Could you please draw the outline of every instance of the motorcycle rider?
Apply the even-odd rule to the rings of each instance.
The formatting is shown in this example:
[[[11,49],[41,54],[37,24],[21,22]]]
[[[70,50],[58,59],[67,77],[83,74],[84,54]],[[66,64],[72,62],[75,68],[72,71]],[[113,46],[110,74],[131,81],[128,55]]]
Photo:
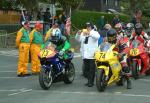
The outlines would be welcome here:
[[[30,33],[30,41],[31,45],[30,49],[31,57],[31,69],[32,67],[31,71],[32,69],[32,74],[38,74],[40,71],[40,62],[38,56],[39,51],[40,53],[41,46],[44,42],[42,33],[41,32],[41,31],[43,27],[43,25],[37,21],[35,25],[35,27]]]
[[[70,49],[70,44],[66,37],[62,35],[60,29],[56,28],[54,29],[52,29],[51,35],[49,39],[56,47],[56,51],[57,49],[59,51],[59,55],[62,56],[62,59],[66,60],[68,57],[67,51]]]
[[[116,44],[116,48],[114,50],[119,52],[119,56],[122,67],[122,70],[125,75],[127,82],[127,89],[131,89],[131,81],[128,74],[129,74],[130,70],[127,64],[127,55],[129,51],[129,42],[128,38],[123,36],[123,37],[118,40],[116,39],[117,35],[117,34],[116,30],[112,29],[111,29],[107,32],[108,42],[112,44]],[[123,85],[121,81],[121,84],[119,85]],[[122,81],[122,79],[120,80]]]
[[[124,36],[124,32],[122,28],[122,24],[121,23],[117,23],[115,26],[115,29],[117,33],[117,41],[118,41]]]
[[[143,27],[141,23],[137,23],[135,26],[135,32],[132,33],[130,40],[133,41],[131,40],[136,40],[140,41],[144,46],[145,44],[147,39],[148,41],[149,39],[149,37],[146,32],[143,31]],[[145,53],[142,53],[140,56],[142,60],[143,64],[143,68],[141,72],[141,74],[143,74],[144,76],[145,72],[149,69],[149,59],[148,54],[145,50]]]
[[[127,32],[125,32],[128,38],[130,38],[134,30],[134,24],[130,23],[127,23],[125,30]]]

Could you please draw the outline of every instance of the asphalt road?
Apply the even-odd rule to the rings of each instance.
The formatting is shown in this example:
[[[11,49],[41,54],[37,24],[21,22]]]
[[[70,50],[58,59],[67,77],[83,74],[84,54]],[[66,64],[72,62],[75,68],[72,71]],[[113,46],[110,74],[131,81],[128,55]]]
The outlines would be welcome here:
[[[90,88],[83,85],[86,83],[86,80],[82,75],[81,65],[82,63],[81,59],[77,53],[76,57],[73,61],[74,64],[76,69],[76,76],[74,82],[71,84],[67,85],[62,82],[57,83],[53,84],[49,90],[42,90],[39,84],[38,80],[38,76],[22,77],[17,77],[16,75],[17,63],[17,54],[16,50],[14,50],[0,49],[0,103],[93,103],[144,103],[150,103],[150,77],[141,77],[141,79],[137,80],[132,80],[133,85],[133,89],[129,90],[126,89],[126,86],[120,87],[115,86],[117,85],[112,85],[106,88],[106,91],[102,93],[98,92],[96,86]],[[30,69],[30,64],[29,67]]]

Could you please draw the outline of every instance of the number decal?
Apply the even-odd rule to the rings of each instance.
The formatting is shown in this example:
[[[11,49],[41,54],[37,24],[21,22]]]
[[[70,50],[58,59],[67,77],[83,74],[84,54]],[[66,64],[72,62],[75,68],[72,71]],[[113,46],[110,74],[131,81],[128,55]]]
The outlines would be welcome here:
[[[46,57],[48,54],[48,50],[44,50],[42,54],[42,57]]]
[[[137,49],[133,49],[132,53],[133,55],[137,55],[138,53]]]
[[[101,58],[104,59],[105,57],[105,53],[100,53],[100,60]]]

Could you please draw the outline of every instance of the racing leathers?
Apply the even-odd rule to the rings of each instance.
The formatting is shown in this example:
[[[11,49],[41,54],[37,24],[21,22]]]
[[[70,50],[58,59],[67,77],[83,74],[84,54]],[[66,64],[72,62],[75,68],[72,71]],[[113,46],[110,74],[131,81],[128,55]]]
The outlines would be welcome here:
[[[142,31],[140,35],[136,35],[136,32],[133,32],[130,39],[132,42],[132,40],[136,40],[140,41],[143,45],[147,42],[145,41],[149,39],[149,36],[147,35],[148,34],[143,31]],[[143,52],[145,53],[140,54],[140,56],[142,60],[143,64],[143,68],[141,72],[141,74],[145,74],[145,70],[146,72],[149,68],[149,64],[148,66],[149,62],[149,57],[147,52]],[[148,59],[147,60],[147,58],[148,58]]]

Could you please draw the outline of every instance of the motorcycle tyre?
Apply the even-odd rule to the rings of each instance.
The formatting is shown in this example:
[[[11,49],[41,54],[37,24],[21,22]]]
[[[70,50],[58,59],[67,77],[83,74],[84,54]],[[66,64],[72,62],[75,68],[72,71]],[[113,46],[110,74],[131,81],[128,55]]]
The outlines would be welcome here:
[[[99,69],[97,70],[96,79],[96,85],[99,92],[101,92],[105,91],[106,85],[107,87],[106,82],[105,80],[106,78],[104,69]]]
[[[45,73],[50,71],[45,71],[45,69],[41,69],[39,76],[39,81],[40,85],[44,90],[48,90],[51,86],[53,82],[53,78],[52,73],[48,76],[50,76],[49,79],[51,79],[49,83],[47,85],[46,82],[44,79],[46,79],[44,77],[46,74]]]
[[[139,75],[137,69],[138,66],[136,65],[138,64],[137,61],[133,61],[132,64],[132,76],[135,80],[139,78]]]
[[[75,75],[75,69],[73,63],[70,63],[69,65],[69,69],[65,72],[64,77],[64,83],[66,84],[70,84],[74,81]],[[72,76],[70,80],[70,76],[69,78],[70,74],[70,73],[72,70]]]

